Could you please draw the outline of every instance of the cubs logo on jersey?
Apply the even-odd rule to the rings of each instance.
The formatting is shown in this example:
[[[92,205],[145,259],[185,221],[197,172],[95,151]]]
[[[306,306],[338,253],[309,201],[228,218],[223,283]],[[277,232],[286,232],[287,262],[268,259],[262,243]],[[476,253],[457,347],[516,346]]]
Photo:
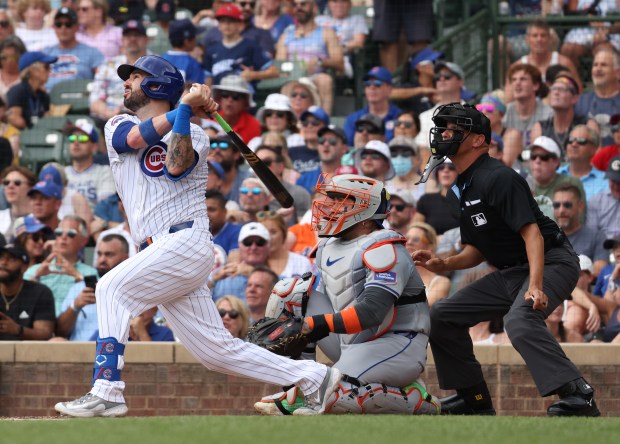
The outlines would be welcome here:
[[[164,168],[166,157],[167,145],[163,142],[159,142],[158,144],[147,148],[142,156],[140,164],[143,173],[151,177],[158,177],[164,174]]]

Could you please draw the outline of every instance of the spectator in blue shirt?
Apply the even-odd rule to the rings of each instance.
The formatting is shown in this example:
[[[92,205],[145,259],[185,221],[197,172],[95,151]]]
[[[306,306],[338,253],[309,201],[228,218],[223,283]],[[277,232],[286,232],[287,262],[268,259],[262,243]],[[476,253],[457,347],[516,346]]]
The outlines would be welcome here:
[[[255,87],[260,80],[278,77],[279,73],[271,57],[256,41],[243,37],[241,32],[244,25],[241,11],[235,4],[225,4],[217,10],[216,15],[218,22],[218,27],[222,35],[221,41],[215,42],[205,48],[204,67],[213,84],[219,84],[222,78],[228,75],[240,75],[246,82],[250,83]]]
[[[230,251],[238,248],[238,239],[241,226],[227,221],[226,199],[221,192],[214,190],[208,189],[205,194],[208,217],[209,217],[209,228],[212,234],[214,243],[222,247],[228,256]]]
[[[196,28],[189,19],[184,19],[171,22],[169,28],[169,39],[172,49],[161,56],[178,68],[181,72],[185,81],[187,82],[204,84],[205,78],[205,73],[199,62],[190,55],[196,46]]]
[[[49,91],[58,83],[67,80],[86,79],[93,79],[96,68],[104,62],[104,56],[97,48],[78,42],[76,36],[78,29],[78,21],[76,12],[72,9],[65,7],[61,7],[57,12],[54,18],[54,29],[59,43],[43,50],[46,54],[58,58],[57,62],[51,65],[51,71],[45,88]]]
[[[347,136],[347,144],[354,147],[355,124],[361,117],[367,114],[371,114],[380,118],[383,120],[385,129],[385,142],[387,143],[393,138],[394,132],[394,122],[402,111],[388,99],[392,90],[392,76],[387,68],[380,66],[375,66],[368,72],[364,78],[364,94],[368,105],[365,107],[349,115],[345,121],[344,130]]]

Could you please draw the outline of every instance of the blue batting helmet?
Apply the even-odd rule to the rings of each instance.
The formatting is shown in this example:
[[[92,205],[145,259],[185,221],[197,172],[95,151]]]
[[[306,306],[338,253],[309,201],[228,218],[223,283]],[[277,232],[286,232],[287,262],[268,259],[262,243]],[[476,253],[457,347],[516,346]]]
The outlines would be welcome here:
[[[182,75],[176,67],[166,60],[156,55],[146,55],[138,59],[134,65],[123,64],[118,67],[117,73],[122,80],[126,81],[134,70],[138,69],[149,74],[151,76],[144,79],[141,84],[141,88],[147,96],[154,99],[167,100],[174,107],[182,95],[184,88],[184,80]],[[152,86],[157,87],[152,90]]]

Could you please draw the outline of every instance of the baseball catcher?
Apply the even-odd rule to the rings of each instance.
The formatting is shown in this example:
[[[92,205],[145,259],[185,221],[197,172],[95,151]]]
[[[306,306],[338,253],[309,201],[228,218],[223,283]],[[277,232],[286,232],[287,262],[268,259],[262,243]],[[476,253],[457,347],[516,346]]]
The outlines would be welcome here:
[[[313,202],[312,225],[321,238],[315,257],[321,279],[315,292],[311,290],[313,277],[277,283],[270,301],[270,316],[286,318],[291,310],[299,317],[305,294],[308,302],[307,315],[301,322],[301,340],[291,341],[297,346],[316,343],[344,376],[337,391],[327,400],[325,413],[399,413],[404,414],[439,413],[439,402],[425,391],[424,384],[419,378],[425,367],[430,320],[424,286],[404,245],[405,239],[398,233],[383,228],[383,221],[388,213],[388,196],[381,182],[361,175],[346,174],[336,176],[322,175],[317,184],[317,191],[322,197]],[[285,392],[266,397],[255,404],[255,409],[262,414],[271,415],[291,414],[300,415],[315,413],[303,406],[303,395],[294,387]],[[301,356],[306,359],[314,359],[314,351],[310,345]]]

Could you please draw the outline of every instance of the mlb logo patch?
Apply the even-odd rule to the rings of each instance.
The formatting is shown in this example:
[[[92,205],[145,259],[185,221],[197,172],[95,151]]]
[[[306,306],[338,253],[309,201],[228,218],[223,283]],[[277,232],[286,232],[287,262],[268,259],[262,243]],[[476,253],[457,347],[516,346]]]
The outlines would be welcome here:
[[[487,220],[484,214],[482,213],[477,213],[479,214],[472,215],[471,218],[474,225],[474,226],[478,227],[487,224]]]
[[[387,272],[375,272],[375,280],[378,281],[382,282],[386,284],[392,284],[396,283],[396,273],[394,272],[389,271]]]

